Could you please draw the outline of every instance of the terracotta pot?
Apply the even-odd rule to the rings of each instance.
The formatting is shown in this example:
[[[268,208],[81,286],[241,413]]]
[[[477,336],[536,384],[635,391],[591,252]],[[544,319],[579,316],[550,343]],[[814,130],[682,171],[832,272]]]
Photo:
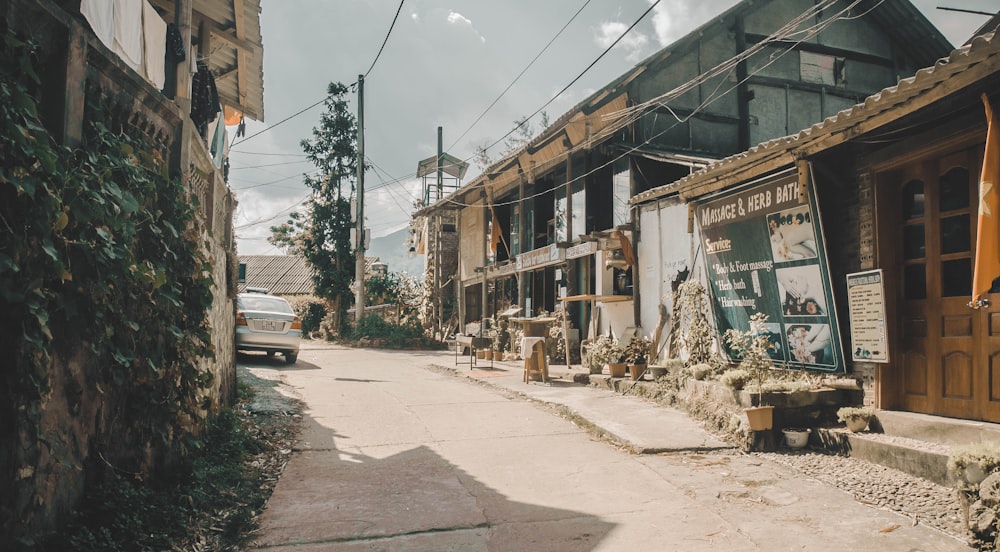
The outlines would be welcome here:
[[[504,352],[502,351],[494,351],[492,352],[493,356],[493,360],[496,361],[502,361],[504,357]]]
[[[476,351],[476,358],[482,360],[487,358],[486,356],[489,352],[488,350],[480,349]]]
[[[630,375],[632,380],[639,380],[641,376],[642,376],[646,369],[646,364],[629,364],[628,367]]]
[[[609,373],[611,377],[616,377],[621,378],[625,376],[626,364],[624,363],[608,363]]]
[[[758,407],[748,408],[744,410],[746,416],[749,423],[750,430],[755,431],[759,431],[770,430],[773,426],[773,406],[760,406]]]

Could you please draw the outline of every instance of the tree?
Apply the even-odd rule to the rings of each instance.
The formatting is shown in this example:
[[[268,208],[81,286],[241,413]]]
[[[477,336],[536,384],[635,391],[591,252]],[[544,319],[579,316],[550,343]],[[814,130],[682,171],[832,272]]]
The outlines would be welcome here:
[[[527,116],[515,121],[515,130],[504,139],[504,151],[500,156],[501,158],[526,145],[535,137],[537,133],[549,127],[549,118],[547,112],[541,111],[539,125],[536,129]],[[496,161],[488,151],[491,146],[488,142],[476,146],[473,157],[473,161],[480,170],[484,170]]]
[[[330,301],[332,305],[331,313],[334,317],[334,327],[342,332],[347,322],[346,312],[353,298],[351,286],[355,273],[355,253],[350,242],[351,220],[351,198],[355,190],[355,177],[357,164],[357,121],[348,109],[346,97],[349,88],[341,83],[329,83],[325,102],[326,112],[321,116],[319,125],[313,128],[312,139],[303,139],[300,144],[307,157],[320,171],[316,176],[304,175],[304,182],[313,192],[302,213],[293,213],[286,223],[271,228],[272,234],[268,242],[303,255],[314,270],[313,279],[316,295]]]

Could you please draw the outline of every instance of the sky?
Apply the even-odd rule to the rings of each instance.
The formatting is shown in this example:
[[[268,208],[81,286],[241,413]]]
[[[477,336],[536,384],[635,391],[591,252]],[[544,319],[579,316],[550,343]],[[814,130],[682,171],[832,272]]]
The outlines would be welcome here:
[[[283,254],[267,242],[271,227],[287,220],[288,213],[301,208],[309,192],[302,177],[316,168],[306,160],[299,143],[310,137],[324,109],[321,102],[329,82],[354,83],[364,73],[364,149],[372,168],[365,173],[365,206],[367,225],[376,238],[407,227],[423,184],[415,177],[418,161],[436,155],[438,126],[443,128],[443,150],[471,163],[464,184],[481,172],[472,160],[477,147],[495,145],[488,151],[495,160],[504,154],[503,137],[522,119],[542,110],[552,122],[601,87],[628,71],[631,67],[738,3],[734,0],[662,0],[641,18],[656,0],[403,0],[261,0],[261,26],[264,54],[264,122],[247,121],[245,138],[232,139],[236,127],[230,127],[230,185],[237,195],[236,234],[239,254]],[[960,45],[988,18],[984,16],[941,10],[938,6],[990,12],[1000,8],[997,0],[911,0],[951,43]],[[634,22],[639,21],[612,50],[595,62]],[[530,120],[536,130],[541,130],[541,114]],[[351,93],[351,112],[357,115],[356,93]]]

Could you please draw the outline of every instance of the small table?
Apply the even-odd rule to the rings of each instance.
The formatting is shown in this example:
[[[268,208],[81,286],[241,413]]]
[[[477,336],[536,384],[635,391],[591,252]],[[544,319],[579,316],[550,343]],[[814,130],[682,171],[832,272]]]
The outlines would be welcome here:
[[[546,384],[549,380],[545,341],[549,325],[556,321],[556,317],[536,317],[532,318],[512,318],[511,320],[522,325],[523,335],[521,345],[521,353],[524,359],[524,382],[529,382],[533,376],[537,375]]]

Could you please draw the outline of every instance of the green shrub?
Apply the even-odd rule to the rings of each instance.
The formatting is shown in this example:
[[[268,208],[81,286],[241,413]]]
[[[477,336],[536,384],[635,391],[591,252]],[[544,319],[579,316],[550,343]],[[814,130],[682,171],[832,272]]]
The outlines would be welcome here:
[[[741,369],[729,369],[720,376],[720,382],[732,389],[737,390],[742,390],[751,379],[751,375],[747,370]]]
[[[978,442],[953,447],[948,463],[949,469],[956,471],[961,470],[973,465],[978,465],[988,474],[1000,468],[1000,443],[994,442]]]
[[[350,336],[352,340],[357,341],[366,338],[378,346],[393,349],[409,348],[430,349],[437,349],[443,346],[425,336],[422,328],[416,321],[406,322],[399,324],[390,322],[377,315],[369,315],[362,318],[352,330]]]

